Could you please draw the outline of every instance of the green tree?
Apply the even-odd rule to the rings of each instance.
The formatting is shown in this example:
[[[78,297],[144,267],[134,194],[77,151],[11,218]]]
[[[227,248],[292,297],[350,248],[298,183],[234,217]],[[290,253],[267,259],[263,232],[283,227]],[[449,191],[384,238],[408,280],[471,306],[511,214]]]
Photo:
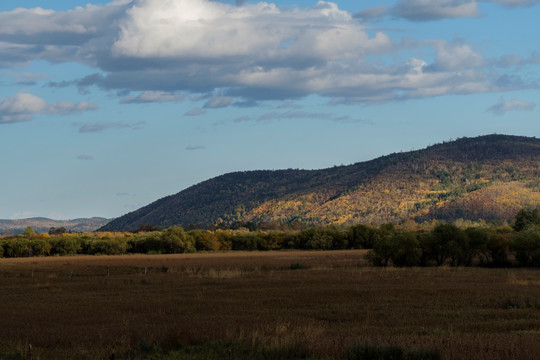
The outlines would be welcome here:
[[[51,238],[50,242],[51,246],[51,254],[56,255],[61,255],[76,254],[80,252],[82,248],[82,243],[81,239],[77,238],[65,237],[60,237],[56,238]]]
[[[24,231],[23,236],[29,239],[37,237],[37,233],[35,232],[31,226],[28,226]]]
[[[502,234],[492,234],[489,239],[486,245],[488,255],[490,259],[490,265],[498,267],[510,265],[508,260],[510,243],[510,241],[506,236]]]
[[[463,256],[462,251],[465,240],[465,236],[462,230],[457,227],[456,225],[448,223],[449,224],[440,224],[435,227],[432,232],[433,241],[428,244],[432,247],[429,249],[432,256],[436,263],[440,266],[444,264],[448,259],[452,259],[452,263],[455,265],[459,258]]]
[[[207,230],[192,230],[187,233],[187,236],[192,238],[195,244],[197,251],[215,251],[219,249],[219,244],[215,235],[215,234]]]
[[[163,243],[163,247],[164,253],[178,253],[193,252],[196,250],[195,245],[193,239],[188,239],[182,227],[178,226],[173,226],[168,228],[161,233],[161,239]]]
[[[61,235],[67,232],[66,228],[64,227],[54,228],[56,227],[51,227],[49,230],[49,235],[53,236],[57,235]]]
[[[373,232],[371,228],[362,224],[357,225],[353,226],[349,229],[349,245],[348,243],[349,248],[362,249],[362,248],[367,249],[372,249],[374,240],[373,237]]]
[[[420,244],[414,233],[408,232],[396,233],[392,238],[393,244],[393,250],[391,256],[392,263],[396,266],[400,267],[407,266],[418,266],[420,263]]]
[[[518,231],[523,231],[528,227],[532,225],[540,225],[540,214],[538,209],[534,209],[530,210],[521,209],[517,214],[513,226],[514,230]]]
[[[471,227],[465,230],[465,234],[467,238],[467,247],[464,251],[463,257],[464,261],[464,265],[468,266],[472,265],[474,260],[476,259],[483,263],[485,262],[485,256],[487,249],[487,244],[489,240],[489,236],[486,229],[483,229]]]
[[[519,233],[513,240],[511,244],[511,248],[515,253],[516,259],[524,266],[534,266],[536,267],[540,266],[540,228],[528,228],[528,229]]]

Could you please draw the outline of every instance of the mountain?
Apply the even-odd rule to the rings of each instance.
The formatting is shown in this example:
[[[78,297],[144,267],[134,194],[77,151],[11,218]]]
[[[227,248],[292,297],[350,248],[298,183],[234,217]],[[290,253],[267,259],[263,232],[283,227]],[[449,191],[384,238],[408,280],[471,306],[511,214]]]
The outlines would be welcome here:
[[[111,219],[97,217],[89,218],[84,218],[69,220],[56,220],[40,217],[32,218],[16,220],[4,220],[0,219],[0,235],[5,234],[18,234],[23,233],[28,226],[31,226],[36,233],[41,233],[48,232],[52,227],[59,228],[64,227],[67,231],[78,232],[89,232],[94,231],[99,228],[108,223]]]
[[[408,220],[425,221],[435,219],[451,221],[458,219],[500,221],[512,219],[520,208],[540,205],[540,139],[505,135],[487,135],[474,138],[463,138],[431,146],[422,150],[392,154],[369,161],[319,170],[291,170],[234,172],[214,178],[188,188],[174,195],[168,196],[116,219],[104,226],[102,230],[133,230],[144,224],[163,227],[195,224],[210,226],[222,223],[246,222],[265,223],[289,223],[300,222],[314,225],[399,222]]]

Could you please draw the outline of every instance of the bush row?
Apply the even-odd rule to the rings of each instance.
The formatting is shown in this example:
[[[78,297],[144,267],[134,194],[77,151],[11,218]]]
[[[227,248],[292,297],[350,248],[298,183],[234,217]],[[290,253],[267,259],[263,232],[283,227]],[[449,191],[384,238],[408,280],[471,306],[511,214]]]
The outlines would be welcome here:
[[[521,232],[517,233],[507,229],[492,229],[470,228],[463,230],[452,224],[440,224],[429,232],[409,232],[397,231],[375,241],[372,249],[367,256],[373,266],[430,266],[434,265],[467,266],[476,265],[502,267],[509,266],[514,264],[523,266],[540,267],[540,227],[531,227]]]
[[[73,234],[49,237],[43,237],[39,235],[10,237],[0,240],[0,257],[22,257],[78,254],[99,255],[113,255],[134,253],[155,254],[185,253],[203,251],[304,249],[308,250],[371,249],[367,257],[374,266],[429,266],[436,265],[469,266],[473,265],[496,266],[507,266],[515,263],[524,266],[540,267],[540,227],[533,226],[519,232],[506,228],[468,228],[464,230],[453,224],[439,224],[429,231],[399,231],[391,224],[385,224],[378,227],[359,225],[348,228],[343,228],[332,226],[295,231],[199,230],[184,231],[182,227],[174,226],[164,230],[134,234],[119,233]]]

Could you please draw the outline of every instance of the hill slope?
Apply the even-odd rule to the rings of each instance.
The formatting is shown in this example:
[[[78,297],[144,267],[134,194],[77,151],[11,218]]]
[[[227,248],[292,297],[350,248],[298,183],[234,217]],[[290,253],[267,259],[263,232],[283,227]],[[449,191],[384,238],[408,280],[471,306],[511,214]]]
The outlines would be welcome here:
[[[258,223],[284,223],[301,222],[313,224],[337,224],[398,222],[410,219],[421,221],[433,219],[450,220],[461,218],[467,219],[506,220],[513,218],[519,208],[540,205],[540,139],[505,135],[489,135],[475,138],[464,138],[432,146],[422,150],[389,155],[365,162],[319,170],[290,170],[235,172],[216,177],[164,198],[110,222],[102,230],[132,230],[143,224],[162,226],[199,224],[205,226],[238,221],[252,221]]]
[[[40,233],[48,232],[52,227],[59,228],[64,227],[67,231],[80,232],[90,232],[95,230],[108,223],[110,219],[97,217],[89,218],[84,218],[69,220],[54,220],[46,218],[38,217],[37,218],[33,218],[14,220],[8,220],[0,219],[0,235],[5,234],[18,234],[23,233],[28,226],[31,226],[35,232]]]

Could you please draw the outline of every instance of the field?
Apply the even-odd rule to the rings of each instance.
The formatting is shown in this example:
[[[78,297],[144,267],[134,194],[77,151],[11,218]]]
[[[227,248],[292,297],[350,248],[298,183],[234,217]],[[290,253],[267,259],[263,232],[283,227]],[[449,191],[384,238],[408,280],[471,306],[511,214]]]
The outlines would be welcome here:
[[[367,266],[362,249],[343,251],[310,251],[242,252],[171,255],[91,256],[0,259],[0,359],[125,359],[134,358],[205,359],[283,359],[288,358],[347,359],[347,349],[360,342],[397,345],[403,348],[431,349],[440,352],[443,359],[538,359],[540,352],[540,271],[532,269],[438,268],[375,268]]]

